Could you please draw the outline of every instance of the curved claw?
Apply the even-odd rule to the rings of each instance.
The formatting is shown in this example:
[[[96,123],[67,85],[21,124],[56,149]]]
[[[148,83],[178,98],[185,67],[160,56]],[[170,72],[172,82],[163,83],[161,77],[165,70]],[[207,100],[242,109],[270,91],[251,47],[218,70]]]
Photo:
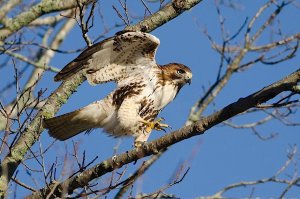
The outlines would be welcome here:
[[[134,144],[134,148],[141,148],[145,143],[146,142],[140,141],[135,141]]]
[[[152,130],[153,129],[160,131],[162,131],[166,132],[165,128],[172,128],[167,124],[161,123],[159,122],[166,120],[163,118],[159,118],[159,119],[153,122],[143,121],[141,122],[145,124],[146,124],[146,129],[144,130],[148,133],[150,133]]]

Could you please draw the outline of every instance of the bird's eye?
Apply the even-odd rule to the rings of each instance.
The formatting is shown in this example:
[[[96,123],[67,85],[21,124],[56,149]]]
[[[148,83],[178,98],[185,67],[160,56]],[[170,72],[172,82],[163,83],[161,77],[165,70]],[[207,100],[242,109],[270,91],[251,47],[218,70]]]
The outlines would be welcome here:
[[[186,72],[184,70],[180,69],[178,69],[177,72],[179,74],[184,74]]]

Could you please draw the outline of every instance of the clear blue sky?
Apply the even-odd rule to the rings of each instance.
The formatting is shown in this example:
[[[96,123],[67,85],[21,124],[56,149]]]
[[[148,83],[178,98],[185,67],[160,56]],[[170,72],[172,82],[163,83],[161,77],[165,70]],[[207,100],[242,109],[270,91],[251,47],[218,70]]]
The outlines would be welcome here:
[[[207,196],[215,193],[227,185],[243,181],[251,181],[270,177],[275,174],[287,159],[286,155],[291,145],[300,144],[299,127],[295,126],[285,126],[275,120],[256,128],[260,133],[267,136],[271,133],[278,133],[277,137],[268,141],[262,141],[249,130],[238,130],[220,125],[211,129],[204,134],[184,141],[173,146],[147,172],[135,186],[134,191],[141,191],[145,193],[150,193],[162,186],[167,184],[181,164],[186,161],[190,169],[184,181],[165,191],[181,198],[195,198],[199,196]],[[202,86],[206,88],[215,80],[220,60],[219,55],[213,51],[207,38],[201,30],[206,29],[217,42],[221,42],[221,38],[217,12],[213,1],[206,0],[174,20],[152,32],[161,42],[157,55],[158,63],[180,62],[190,67],[193,72],[193,81],[191,85],[183,88],[175,100],[160,114],[173,129],[177,129],[184,125],[191,107],[203,94]],[[240,97],[244,97],[285,76],[299,67],[299,57],[295,57],[292,61],[270,66],[258,64],[243,73],[235,74],[228,84],[216,99],[214,107],[210,106],[204,114],[208,115],[236,100]],[[85,150],[87,155],[87,161],[99,156],[97,163],[113,155],[113,147],[121,142],[118,154],[130,149],[133,141],[131,138],[117,139],[108,136],[97,129],[89,135],[82,134],[75,137],[74,141],[80,143],[79,152]],[[62,114],[77,109],[103,97],[115,87],[113,83],[91,87],[85,82],[58,113]],[[260,0],[244,1],[240,0],[241,9],[236,10],[226,7],[220,7],[226,19],[225,24],[229,34],[234,34],[247,17],[251,18],[255,13],[266,1]],[[280,23],[284,34],[291,34],[299,32],[300,11],[291,4],[282,14]],[[272,198],[277,198],[285,186],[270,184],[271,185],[256,186],[253,197]],[[77,26],[71,33],[61,47],[62,50],[71,50],[84,47],[84,42]],[[69,155],[72,151],[72,141],[56,142],[52,149],[46,155],[47,160],[54,160],[56,155],[61,157],[57,161],[64,161],[62,156],[68,148]],[[101,1],[102,10],[106,26],[112,26],[116,21],[121,23],[113,10],[109,1]],[[39,86],[40,88],[48,88],[48,94],[60,84],[53,82],[54,73],[46,72]],[[77,54],[57,54],[50,65],[61,68],[74,58]],[[254,122],[267,115],[261,114],[252,114],[245,116],[233,118],[235,123],[241,124]],[[252,188],[241,188],[229,192],[224,196],[235,197],[247,197],[251,194]],[[98,18],[90,33],[91,39],[103,32],[103,27]],[[137,16],[143,13],[139,9],[141,5],[140,1],[130,1],[130,11]],[[53,141],[45,131],[42,135],[42,145],[46,146]],[[20,168],[20,175],[31,184],[33,184],[30,176]],[[292,190],[286,197],[296,197],[300,195],[299,190]],[[151,141],[161,136],[163,132],[153,132],[150,138]],[[105,185],[110,176],[106,175],[96,182]],[[263,43],[268,42],[270,30],[258,42]],[[136,165],[130,164],[129,174],[142,163],[141,159]],[[292,116],[293,121],[299,121],[299,112]],[[242,37],[238,37],[234,42],[240,45]],[[273,5],[262,19],[275,9]],[[28,194],[23,189],[19,189],[21,195]],[[283,174],[292,174],[294,170],[290,169]],[[120,29],[114,29],[108,36],[113,34]],[[153,10],[157,9],[157,5],[153,5]],[[116,0],[113,5],[118,5]]]

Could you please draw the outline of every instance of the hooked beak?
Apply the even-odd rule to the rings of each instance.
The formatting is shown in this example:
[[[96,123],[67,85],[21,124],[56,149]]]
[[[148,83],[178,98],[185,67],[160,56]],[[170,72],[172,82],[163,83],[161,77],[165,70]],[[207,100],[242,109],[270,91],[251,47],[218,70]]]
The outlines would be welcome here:
[[[187,83],[190,85],[191,83],[191,79],[187,79],[186,82]]]

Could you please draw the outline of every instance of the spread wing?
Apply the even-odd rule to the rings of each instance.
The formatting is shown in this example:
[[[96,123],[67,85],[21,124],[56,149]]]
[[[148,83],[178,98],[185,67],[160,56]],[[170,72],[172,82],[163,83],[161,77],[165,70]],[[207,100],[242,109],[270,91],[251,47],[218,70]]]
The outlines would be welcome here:
[[[152,35],[147,33],[137,32],[126,32],[104,40],[86,49],[75,59],[68,64],[55,76],[54,80],[59,81],[64,80],[81,70],[86,76],[89,83],[93,85],[110,81],[115,81],[117,82],[126,78],[133,73],[145,73],[145,69],[156,66],[155,55],[158,46],[160,42],[159,39]]]

